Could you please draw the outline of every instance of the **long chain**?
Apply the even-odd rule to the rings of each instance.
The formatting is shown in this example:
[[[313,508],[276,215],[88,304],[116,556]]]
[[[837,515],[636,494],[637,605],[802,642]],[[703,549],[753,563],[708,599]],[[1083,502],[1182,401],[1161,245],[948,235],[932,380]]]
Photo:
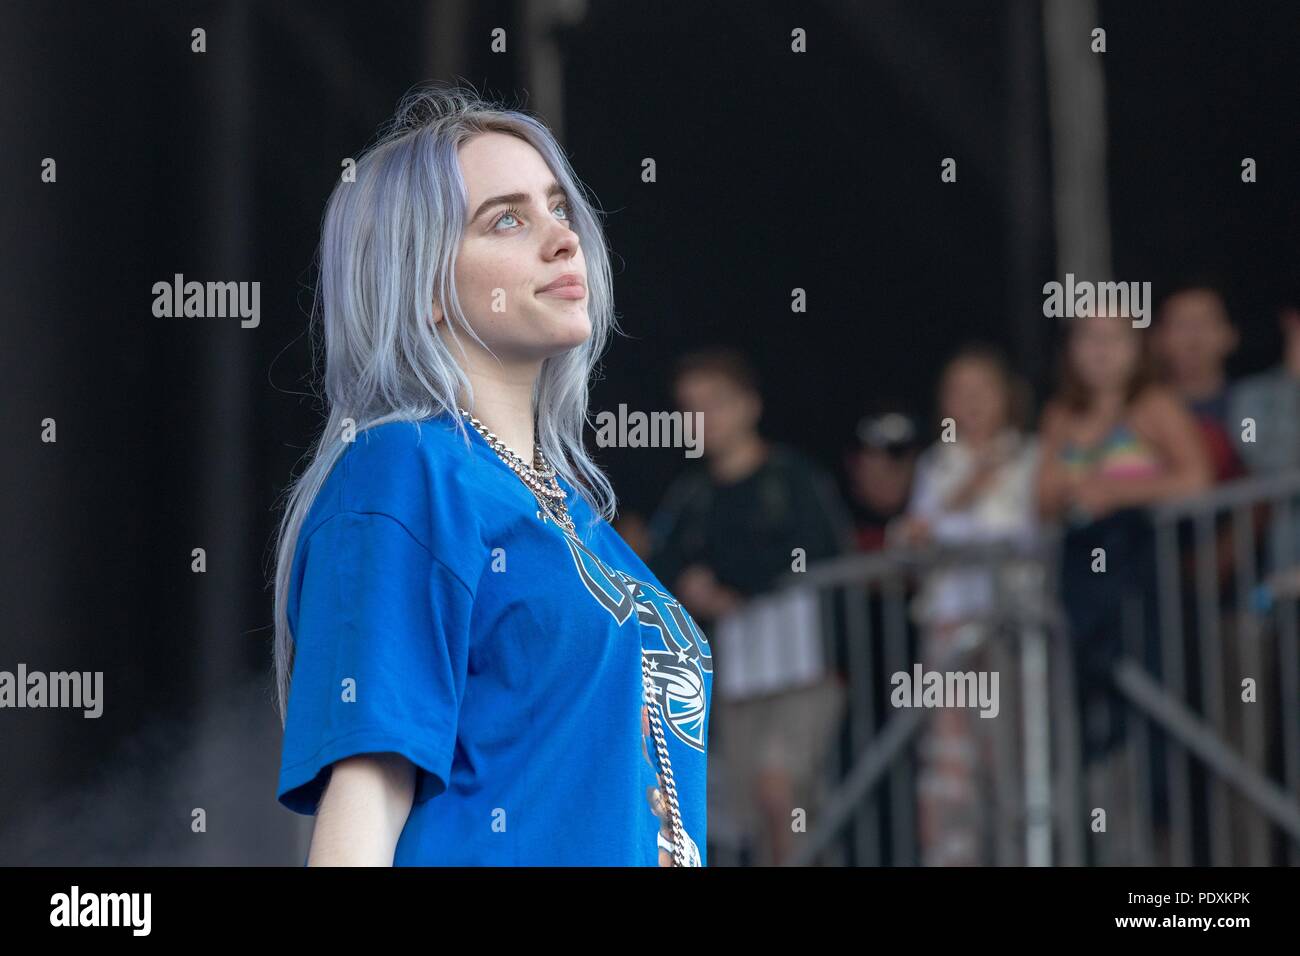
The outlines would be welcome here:
[[[461,407],[460,414],[468,420],[489,445],[533,493],[542,509],[536,514],[544,522],[548,516],[571,534],[576,534],[575,525],[564,502],[568,494],[559,486],[555,469],[546,460],[539,447],[535,448],[535,464],[531,467],[480,421]],[[674,847],[673,854],[675,867],[689,866],[679,800],[662,723],[656,711],[666,712],[658,698],[648,655],[642,647],[642,667],[644,695],[663,781],[665,807],[669,815]]]
[[[681,816],[678,795],[661,720],[656,712],[661,705],[656,698],[655,687],[648,656],[642,648],[643,680],[646,705],[654,738],[656,753],[662,772],[665,805],[670,817],[670,825],[672,832],[674,865],[680,867],[688,866],[685,844],[685,832]]]

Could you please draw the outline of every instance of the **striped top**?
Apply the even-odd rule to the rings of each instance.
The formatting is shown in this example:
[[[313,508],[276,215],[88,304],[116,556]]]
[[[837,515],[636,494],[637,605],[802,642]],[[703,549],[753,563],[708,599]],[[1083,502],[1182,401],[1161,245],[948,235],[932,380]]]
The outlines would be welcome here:
[[[1160,473],[1163,469],[1160,459],[1152,448],[1144,442],[1127,422],[1121,421],[1114,426],[1099,443],[1091,446],[1083,446],[1073,442],[1066,442],[1060,453],[1063,464],[1074,474],[1094,474],[1101,477],[1116,478],[1149,477]]]

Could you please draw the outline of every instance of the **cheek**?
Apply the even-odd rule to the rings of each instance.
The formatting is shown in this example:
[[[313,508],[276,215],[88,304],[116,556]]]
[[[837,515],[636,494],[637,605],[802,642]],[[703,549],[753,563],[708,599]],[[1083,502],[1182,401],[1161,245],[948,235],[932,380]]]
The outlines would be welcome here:
[[[456,267],[457,284],[461,295],[462,306],[468,314],[489,317],[506,314],[518,303],[523,301],[530,291],[525,271],[517,259],[505,250],[486,250],[473,248],[462,251]],[[493,305],[503,296],[506,313],[493,311]]]
[[[1076,353],[1078,364],[1081,368],[1093,371],[1104,365],[1104,349],[1098,348],[1095,344],[1089,343],[1080,347]]]

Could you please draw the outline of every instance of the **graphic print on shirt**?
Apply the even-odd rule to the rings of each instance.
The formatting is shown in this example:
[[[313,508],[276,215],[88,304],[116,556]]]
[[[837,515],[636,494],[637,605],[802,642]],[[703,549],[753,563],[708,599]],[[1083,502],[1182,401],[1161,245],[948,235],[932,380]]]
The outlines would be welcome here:
[[[583,583],[596,600],[622,625],[635,612],[640,624],[658,634],[663,648],[646,648],[650,669],[667,717],[667,724],[677,738],[701,753],[705,750],[706,699],[704,675],[712,673],[712,659],[707,640],[677,601],[654,586],[608,566],[576,538],[566,533],[564,537]]]
[[[576,538],[566,533],[565,537],[578,573],[587,589],[621,626],[635,610],[640,625],[658,634],[663,649],[642,646],[667,727],[684,743],[703,753],[707,710],[704,675],[712,673],[712,659],[706,638],[676,600],[653,585],[607,565]],[[641,704],[642,747],[645,760],[656,773],[657,786],[648,787],[646,795],[650,811],[658,820],[657,855],[659,866],[674,866],[671,814],[666,803],[663,776],[648,753],[653,741],[648,706]],[[687,866],[701,866],[703,861],[697,844],[683,825],[682,833]]]

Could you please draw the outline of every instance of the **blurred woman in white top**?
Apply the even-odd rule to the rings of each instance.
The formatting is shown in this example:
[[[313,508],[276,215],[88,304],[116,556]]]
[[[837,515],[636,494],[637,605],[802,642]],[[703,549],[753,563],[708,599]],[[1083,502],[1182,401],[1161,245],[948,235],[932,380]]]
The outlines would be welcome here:
[[[1035,500],[1036,450],[1034,440],[1019,429],[1024,407],[1023,390],[1000,353],[985,346],[970,346],[960,351],[943,369],[939,386],[940,439],[920,456],[907,512],[890,531],[893,543],[912,547],[973,545],[996,542],[1029,542],[1035,533]],[[974,708],[945,707],[933,711],[920,741],[919,811],[922,863],[926,865],[976,865],[987,861],[981,841],[986,834],[979,784],[982,745],[977,732],[989,729]],[[1039,584],[1033,571],[965,566],[932,571],[925,576],[912,611],[921,629],[921,662],[925,671],[937,669],[957,642],[977,641],[986,634],[978,622],[996,610],[998,589],[1023,596]],[[956,670],[967,671],[987,669],[983,646]]]

